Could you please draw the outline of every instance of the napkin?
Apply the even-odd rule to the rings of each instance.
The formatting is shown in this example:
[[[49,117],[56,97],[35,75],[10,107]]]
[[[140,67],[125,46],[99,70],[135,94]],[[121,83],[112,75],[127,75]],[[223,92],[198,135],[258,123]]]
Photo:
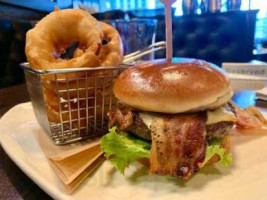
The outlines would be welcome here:
[[[267,87],[266,87],[264,88],[263,88],[259,90],[256,91],[256,95],[257,99],[265,101],[267,101]]]
[[[71,144],[60,146],[55,145],[48,135],[43,132],[39,131],[35,135],[40,146],[46,157],[47,157],[52,168],[60,180],[67,193],[72,193],[86,178],[89,175],[101,164],[104,159],[103,153],[100,148],[100,143],[99,138]]]

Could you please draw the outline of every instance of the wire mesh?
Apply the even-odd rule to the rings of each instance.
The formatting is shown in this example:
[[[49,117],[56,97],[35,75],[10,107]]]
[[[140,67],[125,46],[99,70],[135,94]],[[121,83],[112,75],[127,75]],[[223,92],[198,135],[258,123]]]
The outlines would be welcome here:
[[[84,139],[91,138],[101,135],[107,132],[107,112],[112,106],[117,104],[117,100],[112,91],[112,85],[115,79],[128,65],[110,68],[88,68],[88,70],[76,68],[76,69],[64,71],[60,70],[58,72],[55,70],[49,72],[43,71],[36,71],[32,69],[24,68],[27,85],[37,120],[42,127],[50,136],[53,140],[55,144],[60,145],[66,144]]]

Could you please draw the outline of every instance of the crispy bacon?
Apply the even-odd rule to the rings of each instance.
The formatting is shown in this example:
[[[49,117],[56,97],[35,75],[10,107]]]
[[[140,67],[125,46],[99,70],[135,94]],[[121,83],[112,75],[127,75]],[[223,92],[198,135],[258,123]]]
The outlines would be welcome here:
[[[133,113],[129,107],[124,106],[120,104],[119,103],[118,108],[114,109],[111,109],[107,114],[109,118],[109,122],[108,126],[111,127],[112,127],[115,125],[117,125],[119,130],[124,130],[130,126],[133,122]]]
[[[186,179],[192,174],[198,171],[201,165],[205,158],[206,146],[206,133],[205,129],[206,121],[206,117],[205,113],[200,113],[196,114],[170,115],[155,119],[151,126],[152,136],[152,144],[150,160],[150,173],[155,174],[176,176],[181,177]]]
[[[256,107],[252,106],[248,107],[245,109],[244,110],[240,108],[236,105],[232,104],[234,106],[235,112],[237,119],[236,126],[242,128],[246,129],[253,128],[261,128],[265,123],[266,125],[266,121],[265,119],[261,113]]]

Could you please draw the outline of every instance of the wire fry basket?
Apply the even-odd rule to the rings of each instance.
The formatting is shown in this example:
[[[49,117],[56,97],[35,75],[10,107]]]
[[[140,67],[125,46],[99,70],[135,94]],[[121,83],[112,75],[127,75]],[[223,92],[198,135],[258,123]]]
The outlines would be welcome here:
[[[46,133],[50,136],[56,145],[62,145],[85,139],[92,138],[103,134],[107,132],[107,122],[106,113],[112,106],[117,104],[117,100],[114,96],[112,90],[112,85],[115,78],[125,69],[129,67],[129,65],[121,65],[117,67],[112,67],[80,68],[49,70],[33,70],[26,62],[23,65],[28,90],[37,120]]]

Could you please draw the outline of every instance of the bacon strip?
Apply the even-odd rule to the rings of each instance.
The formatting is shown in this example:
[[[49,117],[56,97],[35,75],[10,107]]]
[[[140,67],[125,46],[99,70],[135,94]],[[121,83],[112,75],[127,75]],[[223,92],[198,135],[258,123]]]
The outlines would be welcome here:
[[[232,104],[233,107],[234,105],[235,112],[237,119],[236,125],[241,128],[247,129],[252,128],[261,128],[265,123],[266,125],[266,121],[264,117],[261,113],[257,108],[253,106],[247,107],[247,108],[243,110],[237,106]]]
[[[117,125],[119,130],[124,130],[130,126],[133,122],[133,114],[130,108],[124,106],[120,104],[119,104],[118,108],[114,109],[111,109],[107,114],[109,118],[109,123],[108,125],[110,128],[114,126],[115,125]]]
[[[197,114],[171,115],[158,118],[154,120],[151,126],[152,134],[152,146],[150,160],[150,173],[155,174],[176,176],[181,177],[186,179],[192,174],[198,171],[201,165],[205,158],[206,146],[206,139],[205,141],[206,133],[205,129],[206,121],[206,117],[205,113],[199,113]]]

